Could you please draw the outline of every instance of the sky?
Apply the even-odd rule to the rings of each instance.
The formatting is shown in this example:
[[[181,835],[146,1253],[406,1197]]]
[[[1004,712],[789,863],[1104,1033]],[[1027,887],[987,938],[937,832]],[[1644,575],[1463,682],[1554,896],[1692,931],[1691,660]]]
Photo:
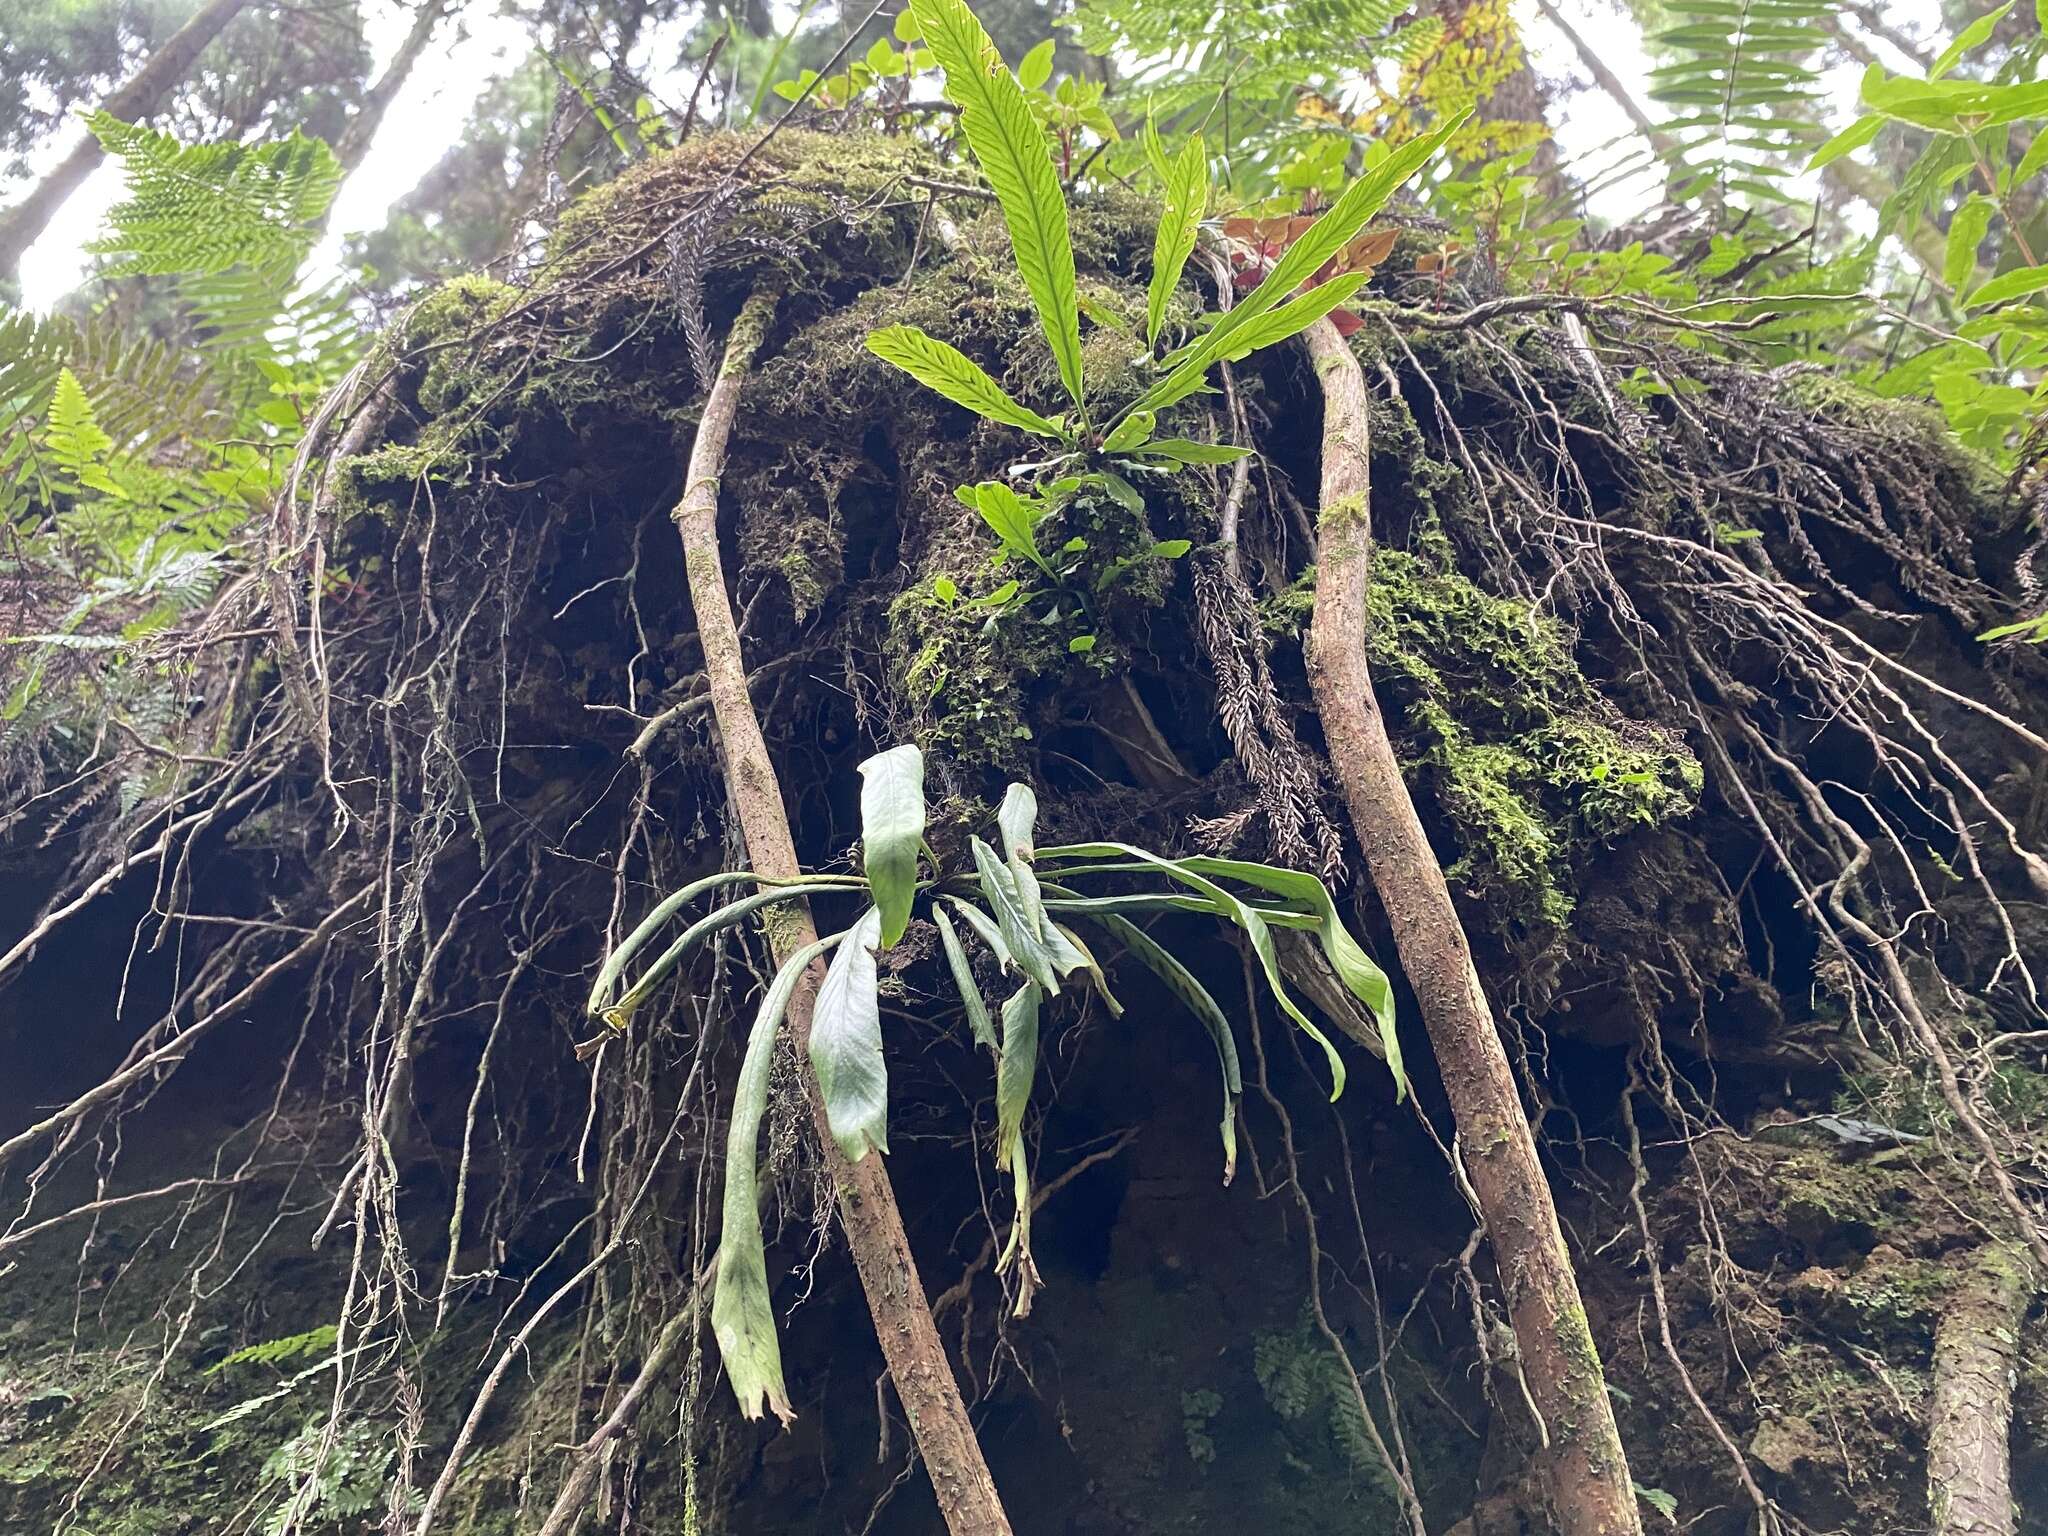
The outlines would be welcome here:
[[[476,9],[460,36],[448,35],[439,52],[421,60],[388,115],[366,158],[339,193],[328,239],[312,265],[316,276],[335,269],[344,238],[382,226],[390,206],[413,189],[464,130],[472,107],[489,82],[521,58],[530,41],[524,21]],[[1587,89],[1567,97],[1556,111],[1555,137],[1568,160],[1584,179],[1602,183],[1590,206],[1597,217],[1622,218],[1640,211],[1659,196],[1661,175],[1654,170],[1608,182],[1599,172],[1640,151],[1622,112],[1601,90]],[[23,259],[20,273],[25,307],[45,312],[83,279],[89,262],[84,248],[120,191],[120,169],[104,165],[63,208]],[[1556,0],[1559,8],[1639,100],[1647,103],[1649,66],[1636,25],[1609,0]],[[1517,0],[1517,15],[1539,74],[1583,78],[1573,48],[1529,0]],[[380,69],[411,25],[407,8],[386,3],[370,16],[370,44]],[[1907,31],[1927,37],[1938,24],[1938,0],[1888,0],[1888,19]],[[1839,128],[1854,111],[1859,70],[1849,65],[1830,74],[1825,88]],[[664,31],[648,40],[651,84],[658,93],[666,82],[656,61],[674,58],[681,35]],[[54,163],[71,143],[70,137],[45,149],[44,163]],[[1894,55],[1886,60],[1896,69],[1908,66]]]

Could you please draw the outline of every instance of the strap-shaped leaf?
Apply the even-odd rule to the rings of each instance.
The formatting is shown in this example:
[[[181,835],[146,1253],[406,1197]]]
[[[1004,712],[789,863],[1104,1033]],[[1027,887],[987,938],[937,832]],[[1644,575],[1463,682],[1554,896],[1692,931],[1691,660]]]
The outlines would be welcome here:
[[[988,1010],[956,931],[943,906],[934,904],[932,914],[951,973],[965,1007],[971,1031],[976,1042],[993,1050],[1000,1050]]]
[[[1202,137],[1193,134],[1167,168],[1165,199],[1155,238],[1153,272],[1148,290],[1146,346],[1156,344],[1168,303],[1196,243],[1207,200],[1207,159]]]
[[[1352,183],[1338,201],[1289,245],[1257,288],[1234,305],[1165,378],[1134,403],[1133,409],[1158,410],[1193,393],[1212,364],[1231,355],[1237,334],[1277,307],[1349,242],[1390,196],[1429,160],[1470,115],[1469,111],[1447,118],[1435,130],[1394,150],[1385,160]]]
[[[1067,392],[1078,406],[1085,406],[1077,289],[1066,205],[1044,137],[1023,90],[965,0],[910,0],[924,42],[946,73],[946,93],[959,107],[962,132],[998,199],[1021,276],[1032,298]]]
[[[879,917],[881,947],[888,948],[900,940],[907,927],[916,890],[917,864],[924,837],[927,815],[924,791],[924,766],[921,752],[915,744],[903,744],[861,762],[862,862]]]
[[[720,1238],[712,1312],[714,1335],[744,1418],[761,1418],[765,1402],[785,1425],[795,1418],[783,1379],[759,1218],[757,1160],[758,1136],[767,1101],[776,1036],[795,986],[809,964],[846,936],[842,934],[819,940],[794,953],[777,972],[758,1010],[740,1072],[728,1129]]]
[[[1122,1016],[1124,1008],[1109,988],[1106,973],[1089,948],[1072,929],[1049,920],[1045,927],[1045,937],[1055,968],[1063,980],[1077,970],[1086,970],[1090,983],[1101,998],[1113,1018]]]
[[[1009,1169],[1013,1155],[1021,1155],[1022,1125],[1036,1069],[1038,1050],[1040,1001],[1043,995],[1037,984],[1028,980],[1002,1005],[1002,1043],[998,1062],[996,1160],[998,1168]]]
[[[1368,279],[1369,273],[1355,272],[1338,276],[1285,303],[1237,329],[1220,350],[1209,357],[1208,362],[1236,362],[1261,349],[1288,340],[1352,298]],[[1162,411],[1206,386],[1206,374],[1182,366],[1145,397]]]
[[[1061,435],[1054,423],[1009,396],[992,377],[956,348],[910,325],[895,325],[870,332],[865,345],[873,353],[947,399],[983,417],[1038,435],[1058,439]]]
[[[1166,438],[1144,443],[1137,456],[1144,459],[1159,458],[1182,464],[1199,465],[1217,465],[1229,463],[1248,456],[1252,450],[1238,446],[1206,443],[1184,438]]]
[[[1314,874],[1260,863],[1196,855],[1181,863],[1200,874],[1240,881],[1272,893],[1311,912],[1317,919],[1316,934],[1325,954],[1344,986],[1372,1012],[1397,1091],[1397,1100],[1407,1089],[1396,1025],[1392,985],[1385,972],[1353,937],[1339,915],[1327,886]]]
[[[998,926],[989,916],[971,903],[959,897],[947,896],[943,899],[953,907],[997,957],[1001,969],[1007,974],[1018,969]]]
[[[709,935],[733,925],[751,913],[771,904],[847,890],[842,884],[820,881],[773,886],[725,904],[686,929],[634,982],[617,1003],[600,1009],[603,1019],[617,1029],[627,1029],[639,1008],[686,954]]]
[[[588,1010],[593,1017],[599,1015],[630,959],[682,908],[706,892],[730,884],[750,882],[763,886],[787,884],[753,871],[740,870],[721,872],[695,881],[664,899],[642,921],[606,958],[593,985]],[[797,884],[837,883],[836,877],[813,876]]]
[[[1233,1033],[1226,1015],[1200,981],[1170,952],[1134,923],[1117,914],[1103,914],[1096,919],[1130,952],[1158,976],[1172,994],[1192,1012],[1208,1034],[1217,1053],[1224,1088],[1220,1131],[1225,1153],[1224,1183],[1228,1186],[1234,1174],[1236,1151],[1235,1129],[1236,1107],[1242,1093],[1241,1070]]]
[[[879,911],[870,909],[849,931],[818,992],[812,1020],[810,1055],[834,1141],[850,1162],[859,1162],[871,1147],[887,1153],[887,1071],[881,1043],[877,968],[875,954],[881,923]]]
[[[1016,888],[1012,872],[980,838],[973,838],[969,844],[976,864],[982,894],[1015,967],[1048,994],[1057,992],[1059,983],[1042,939],[1039,916],[1025,906]]]
[[[1250,941],[1269,988],[1284,1013],[1322,1048],[1332,1073],[1332,1100],[1342,1093],[1346,1070],[1336,1049],[1293,1000],[1282,979],[1272,935],[1261,915],[1254,907],[1181,861],[1172,860],[1126,843],[1107,842],[1063,846],[1057,850],[1045,850],[1046,858],[1123,859],[1138,862],[1192,888],[1209,901],[1212,911],[1236,924]]]
[[[1047,913],[1094,918],[1106,913],[1122,914],[1168,912],[1214,915],[1214,904],[1201,897],[1168,893],[1126,893],[1095,897],[1074,896],[1065,885],[1048,882],[1042,886]],[[1285,908],[1254,904],[1252,909],[1271,927],[1315,929],[1320,921],[1313,915]],[[1150,872],[1150,866],[1118,862],[1060,872],[1062,880],[1071,875],[1137,871]]]

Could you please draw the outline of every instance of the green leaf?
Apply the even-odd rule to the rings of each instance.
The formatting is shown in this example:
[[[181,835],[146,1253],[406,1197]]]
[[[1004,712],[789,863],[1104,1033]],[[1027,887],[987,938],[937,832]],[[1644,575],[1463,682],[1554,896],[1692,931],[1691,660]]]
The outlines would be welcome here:
[[[1276,308],[1350,242],[1369,219],[1465,124],[1470,110],[1448,118],[1433,131],[1400,147],[1360,178],[1281,255],[1260,285],[1231,309],[1189,351],[1181,363],[1134,404],[1133,409],[1158,410],[1195,392],[1214,362],[1246,353],[1234,350],[1238,334]]]
[[[971,488],[973,504],[985,522],[997,535],[1006,551],[1035,565],[1047,575],[1056,578],[1056,574],[1038,550],[1035,541],[1035,530],[1038,518],[1033,506],[1022,498],[1008,485],[999,481],[984,481]]]
[[[1037,983],[1027,980],[1002,1006],[1002,1044],[998,1063],[996,1161],[999,1169],[1010,1169],[1013,1156],[1022,1157],[1022,1124],[1036,1070],[1041,990]]]
[[[860,763],[863,865],[879,916],[881,946],[888,949],[901,939],[908,923],[916,888],[918,858],[926,827],[923,756],[917,746],[905,743]]]
[[[1146,344],[1149,348],[1157,342],[1168,303],[1195,247],[1208,196],[1206,151],[1200,134],[1191,135],[1167,169],[1165,197],[1155,237],[1152,275],[1148,289]]]
[[[1184,438],[1168,438],[1150,441],[1138,452],[1141,459],[1157,458],[1180,464],[1199,465],[1217,465],[1230,463],[1248,456],[1252,450],[1238,446],[1205,443]]]
[[[1043,933],[1055,968],[1063,981],[1077,970],[1086,970],[1090,984],[1101,998],[1113,1018],[1123,1016],[1123,1007],[1110,989],[1106,974],[1088,947],[1071,928],[1048,920]]]
[[[1139,448],[1149,438],[1156,425],[1156,415],[1149,411],[1135,411],[1125,417],[1103,440],[1103,452],[1115,454],[1128,452]]]
[[[1058,991],[1058,982],[1041,935],[1040,917],[1024,901],[1016,887],[1012,872],[983,840],[974,838],[969,841],[984,899],[994,917],[1010,964],[1049,994]]]
[[[1990,199],[1979,194],[1971,196],[1953,216],[1947,236],[1942,280],[1951,289],[1962,293],[1976,273],[1978,249],[1983,240],[1995,207]]]
[[[810,1040],[810,1056],[834,1141],[850,1162],[859,1162],[871,1147],[887,1153],[887,1071],[881,1043],[876,947],[882,923],[879,911],[871,908],[847,933],[848,940],[834,958],[816,998]]]
[[[758,1010],[739,1075],[728,1129],[720,1238],[712,1312],[714,1335],[744,1418],[759,1419],[765,1402],[785,1425],[794,1419],[783,1378],[760,1225],[757,1161],[759,1130],[766,1108],[777,1032],[798,981],[812,962],[847,935],[842,934],[812,942],[793,954],[778,970]]]
[[[1070,654],[1089,654],[1094,650],[1098,638],[1092,634],[1088,634],[1075,637],[1069,640],[1067,648]]]
[[[999,1049],[991,1019],[956,931],[943,906],[935,903],[932,912],[949,968],[966,1010],[971,1032],[976,1042],[993,1050]]]
[[[1181,538],[1154,542],[1149,552],[1156,557],[1167,559],[1175,559],[1183,557],[1189,553],[1192,547],[1191,540]]]
[[[627,1029],[638,1010],[685,954],[708,936],[733,925],[751,913],[775,903],[806,898],[811,895],[838,893],[849,887],[827,878],[783,884],[778,883],[722,906],[686,929],[629,988],[616,1004],[601,1008],[601,1017],[616,1029]],[[657,920],[653,916],[641,927],[648,930]],[[593,1006],[600,994],[593,991]]]
[[[1965,55],[1990,39],[1997,25],[2013,8],[2015,0],[2006,0],[2005,4],[1971,22],[1945,49],[1928,71],[1928,79],[1937,80],[1948,73]]]
[[[1020,273],[1033,300],[1066,390],[1077,406],[1085,409],[1077,291],[1066,205],[1044,137],[1024,93],[965,0],[909,0],[923,38],[945,72],[947,95],[958,105],[961,130],[998,199]]]
[[[962,898],[949,895],[943,899],[953,907],[997,957],[1000,968],[1006,973],[1018,970],[998,924],[979,908]]]
[[[1869,114],[1861,117],[1848,128],[1830,138],[1814,153],[1807,166],[1808,171],[1820,169],[1847,154],[1872,142],[1884,125],[1886,118],[1878,114]]]
[[[2048,264],[2009,271],[1987,281],[1965,299],[1965,306],[1974,309],[2004,302],[2048,289]]]
[[[1341,1094],[1345,1079],[1344,1061],[1331,1042],[1294,1002],[1281,977],[1275,947],[1262,913],[1192,867],[1191,860],[1172,860],[1126,843],[1105,842],[1070,845],[1044,850],[1042,856],[1049,859],[1122,859],[1134,861],[1196,890],[1208,902],[1212,911],[1236,924],[1244,932],[1260,962],[1268,987],[1283,1012],[1321,1047],[1332,1072],[1332,1100]]]
[[[1039,91],[1051,76],[1054,61],[1055,39],[1047,38],[1029,50],[1020,61],[1017,72],[1019,85],[1026,91]]]
[[[1881,65],[1871,64],[1866,72],[1861,86],[1863,102],[1879,113],[1946,135],[1959,135],[2048,113],[2048,82],[2005,83],[1954,79],[1924,80],[1889,75]]]
[[[1352,936],[1340,916],[1327,886],[1314,874],[1254,862],[1199,856],[1180,861],[1187,867],[1206,875],[1237,880],[1270,892],[1313,915],[1317,921],[1316,934],[1327,958],[1348,990],[1370,1010],[1376,1022],[1387,1065],[1397,1088],[1397,1101],[1406,1091],[1406,1079],[1397,1031],[1392,986],[1386,974]]]
[[[993,378],[956,348],[910,325],[895,325],[872,331],[865,340],[868,350],[947,399],[990,420],[1050,438],[1059,439],[1062,433],[1051,421],[1011,398]]]
[[[1201,982],[1171,953],[1130,920],[1114,914],[1103,914],[1096,919],[1165,984],[1169,991],[1193,1013],[1209,1035],[1217,1053],[1223,1084],[1223,1108],[1219,1127],[1225,1153],[1224,1184],[1229,1185],[1234,1174],[1236,1152],[1235,1129],[1236,1107],[1242,1092],[1240,1065],[1230,1021]]]

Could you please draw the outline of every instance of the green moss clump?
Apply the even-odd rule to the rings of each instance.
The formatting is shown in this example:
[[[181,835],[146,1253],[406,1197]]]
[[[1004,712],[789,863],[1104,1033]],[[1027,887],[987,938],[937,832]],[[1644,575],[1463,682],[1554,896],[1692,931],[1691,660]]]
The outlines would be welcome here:
[[[1693,811],[1704,783],[1700,764],[1674,733],[1628,719],[1598,692],[1577,665],[1565,627],[1526,604],[1487,594],[1433,548],[1418,552],[1381,548],[1374,551],[1368,598],[1370,662],[1385,691],[1399,744],[1419,767],[1459,837],[1460,853],[1448,875],[1484,898],[1510,930],[1556,930],[1572,916],[1579,869],[1598,847],[1629,833],[1662,825]],[[1269,627],[1298,632],[1313,609],[1313,570],[1264,608]]]

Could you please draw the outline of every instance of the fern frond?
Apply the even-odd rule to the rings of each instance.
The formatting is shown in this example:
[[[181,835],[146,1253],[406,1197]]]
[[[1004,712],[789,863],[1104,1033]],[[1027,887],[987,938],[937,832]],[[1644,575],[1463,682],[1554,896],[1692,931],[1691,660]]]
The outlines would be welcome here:
[[[1650,96],[1676,113],[1661,126],[1677,146],[1673,154],[1683,169],[1673,189],[1676,196],[1688,200],[1706,191],[1781,203],[1792,199],[1780,183],[1800,171],[1814,148],[1828,137],[1814,113],[1821,96],[1820,66],[1831,8],[1827,0],[1668,0],[1667,9],[1676,24],[1646,39],[1670,59],[1650,73]]]
[[[108,214],[108,232],[89,248],[112,259],[111,274],[220,273],[238,265],[275,274],[293,272],[309,252],[343,176],[340,163],[325,143],[296,132],[284,139],[254,144],[224,142],[184,145],[172,136],[96,111],[87,122],[106,150],[121,161],[128,177],[128,197]]]

